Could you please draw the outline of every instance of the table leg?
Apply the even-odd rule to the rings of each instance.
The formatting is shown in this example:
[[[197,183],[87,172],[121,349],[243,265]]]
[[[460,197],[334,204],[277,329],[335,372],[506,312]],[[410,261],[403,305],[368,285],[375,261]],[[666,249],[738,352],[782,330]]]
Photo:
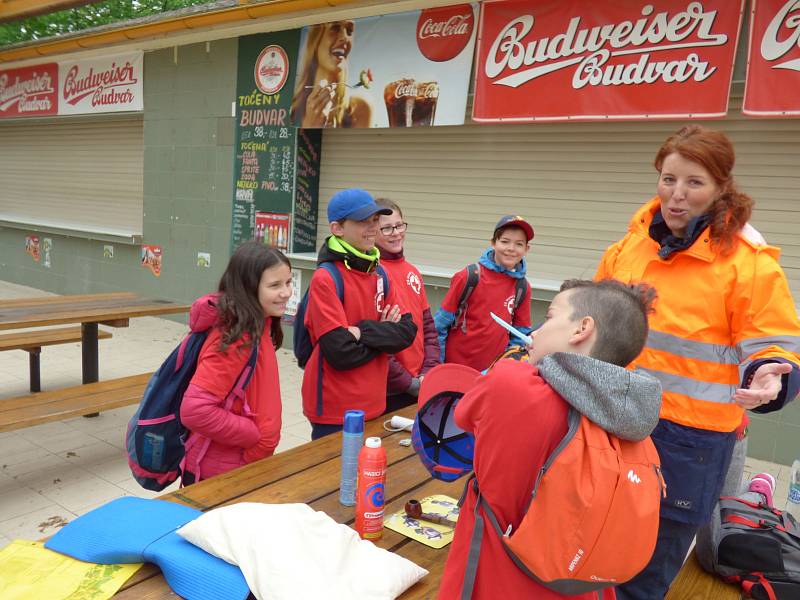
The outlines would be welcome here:
[[[37,347],[28,350],[29,354],[29,388],[31,393],[35,393],[41,391],[40,376],[40,354],[41,348]]]
[[[99,381],[98,346],[98,325],[95,321],[94,323],[82,323],[82,380],[84,384]],[[93,413],[84,416],[87,417],[97,417],[100,413]]]

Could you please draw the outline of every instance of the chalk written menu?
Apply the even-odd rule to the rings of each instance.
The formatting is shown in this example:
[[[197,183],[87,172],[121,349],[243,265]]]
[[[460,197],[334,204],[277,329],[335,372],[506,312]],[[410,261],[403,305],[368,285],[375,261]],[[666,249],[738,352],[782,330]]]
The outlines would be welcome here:
[[[314,252],[316,244],[320,160],[322,131],[318,129],[299,129],[297,143],[294,220],[293,252]]]
[[[253,237],[256,211],[266,210],[287,212],[291,209],[295,174],[295,158],[296,130],[292,127],[269,127],[257,126],[249,130],[241,131],[236,151],[234,170],[236,176],[233,218],[233,241],[234,245]]]

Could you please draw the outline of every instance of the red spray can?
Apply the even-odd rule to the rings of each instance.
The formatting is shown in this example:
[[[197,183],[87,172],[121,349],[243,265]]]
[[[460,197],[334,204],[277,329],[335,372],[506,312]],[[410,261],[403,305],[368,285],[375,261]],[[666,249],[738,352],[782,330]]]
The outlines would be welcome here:
[[[387,463],[386,451],[381,444],[381,437],[371,437],[366,439],[365,444],[360,450],[358,460],[358,477],[356,497],[356,509],[355,528],[361,538],[376,541],[382,537],[383,531],[384,503],[385,480]]]

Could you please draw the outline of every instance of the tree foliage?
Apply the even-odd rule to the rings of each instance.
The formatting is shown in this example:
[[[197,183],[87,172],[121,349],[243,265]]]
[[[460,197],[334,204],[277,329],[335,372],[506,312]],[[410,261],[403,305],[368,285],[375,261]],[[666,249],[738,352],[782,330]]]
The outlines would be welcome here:
[[[212,0],[104,0],[104,1],[75,8],[7,23],[0,24],[0,46],[51,37],[103,25],[174,10],[194,5],[207,3]]]

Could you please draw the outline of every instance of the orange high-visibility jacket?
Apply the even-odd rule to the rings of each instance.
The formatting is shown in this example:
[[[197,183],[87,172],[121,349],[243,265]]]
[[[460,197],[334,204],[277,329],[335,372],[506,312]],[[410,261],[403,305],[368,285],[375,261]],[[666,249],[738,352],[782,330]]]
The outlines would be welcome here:
[[[662,418],[683,425],[708,430],[727,432],[735,430],[742,420],[743,410],[733,402],[732,396],[749,364],[755,359],[782,358],[800,367],[800,323],[784,272],[778,262],[779,248],[752,242],[740,234],[729,254],[722,254],[710,244],[708,227],[687,250],[672,253],[665,261],[658,256],[659,244],[649,236],[649,229],[653,216],[661,207],[657,196],[636,212],[626,236],[605,251],[595,279],[613,278],[629,283],[644,282],[656,288],[659,296],[649,320],[650,330],[646,347],[630,366],[646,371],[659,379],[663,388]]]

